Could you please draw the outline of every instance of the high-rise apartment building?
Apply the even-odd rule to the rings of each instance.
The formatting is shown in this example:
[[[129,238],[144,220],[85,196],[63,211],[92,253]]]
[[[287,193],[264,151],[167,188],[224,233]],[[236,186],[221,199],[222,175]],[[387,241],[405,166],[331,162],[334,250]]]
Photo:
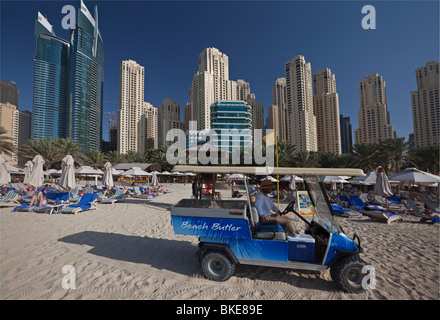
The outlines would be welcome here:
[[[119,153],[126,153],[130,150],[144,152],[144,144],[145,138],[144,134],[145,128],[142,118],[144,115],[144,67],[139,65],[136,61],[130,60],[124,60],[120,66],[119,83],[119,91],[118,128],[118,137],[117,148]]]
[[[355,143],[375,143],[385,139],[395,138],[395,133],[390,123],[390,117],[387,106],[385,82],[381,76],[376,73],[374,74],[370,74],[360,81],[359,87],[360,99],[360,107],[358,110],[358,115],[359,127],[355,131]]]
[[[246,101],[247,98],[250,94],[250,84],[242,79],[238,79],[236,82],[236,98],[232,100],[237,100]]]
[[[295,146],[297,151],[317,151],[316,119],[314,114],[313,103],[311,64],[305,60],[304,56],[298,55],[285,63],[286,85],[287,107],[287,141],[291,144]]]
[[[277,141],[281,140],[280,128],[279,113],[279,106],[275,105],[270,105],[268,109],[268,113],[269,113],[268,117],[268,121],[267,128],[269,129],[273,129],[275,133]]]
[[[411,93],[412,110],[414,131],[414,143],[415,147],[424,147],[432,145],[440,145],[440,114],[439,91],[439,62],[435,61],[430,61],[423,67],[417,68],[416,72],[417,90],[412,92]]]
[[[255,94],[250,93],[244,101],[248,103],[251,107],[252,119],[252,130],[262,130],[264,129],[264,105],[257,102],[255,98]],[[254,131],[253,132],[254,135]]]
[[[336,91],[336,84],[335,75],[331,73],[330,69],[326,68],[313,73],[313,103],[316,120],[316,127],[318,151],[335,153],[337,155],[341,154],[341,140],[340,127],[339,102],[338,95]]]
[[[166,98],[163,102],[161,106],[158,107],[158,146],[168,146],[174,143],[171,141],[167,141],[166,138],[168,132],[173,129],[183,129],[184,125],[180,120],[181,114],[180,105],[177,101],[172,99]],[[182,149],[186,147],[185,145],[182,145]]]
[[[19,137],[19,112],[16,106],[8,102],[4,103],[0,101],[0,126],[6,130],[6,136],[11,139],[10,141],[16,149],[18,147]],[[7,161],[13,165],[17,164],[18,157],[16,153],[13,153],[12,156],[4,155]],[[0,150],[0,154],[2,154],[2,150]]]
[[[278,135],[278,140],[282,140],[287,141],[288,139],[287,113],[287,95],[286,78],[282,77],[277,79],[273,85],[272,90],[273,101],[273,105],[278,106],[278,118],[279,124],[278,126],[279,130]]]
[[[158,149],[158,110],[149,103],[144,101],[143,115],[144,131],[144,139],[143,137],[144,145],[144,150],[146,151],[150,149]]]
[[[216,101],[230,100],[237,95],[237,82],[229,80],[229,57],[215,48],[206,48],[199,56],[199,71],[194,75],[190,92],[190,102],[194,118],[192,119],[197,121],[198,130],[210,129],[210,105]]]
[[[56,37],[52,26],[42,14],[38,12],[38,18],[35,25],[36,51],[34,63],[32,138],[55,137],[69,137],[81,146],[83,151],[100,149],[102,137],[103,83],[104,75],[104,51],[102,38],[98,28],[98,17],[97,6],[93,17],[82,0],[77,13],[78,18],[75,28],[71,30],[70,40],[66,41]]]
[[[18,101],[19,91],[15,83],[11,81],[1,80],[0,81],[0,103],[6,103],[8,102],[18,107]]]

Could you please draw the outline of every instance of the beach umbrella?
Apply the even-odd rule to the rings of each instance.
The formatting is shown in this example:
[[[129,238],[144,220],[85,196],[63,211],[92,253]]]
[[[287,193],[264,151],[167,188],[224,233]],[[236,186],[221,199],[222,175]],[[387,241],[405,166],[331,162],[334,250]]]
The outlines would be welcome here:
[[[26,162],[25,167],[25,175],[23,181],[24,184],[28,184],[29,178],[32,171],[33,166],[33,162],[29,160],[29,161]]]
[[[267,176],[262,179],[259,180],[262,181],[269,180],[273,182],[277,182],[277,179],[274,178],[270,176]]]
[[[164,171],[159,174],[164,175],[170,175],[172,174],[167,171]]]
[[[440,182],[440,177],[414,168],[408,168],[397,174],[390,175],[389,178],[391,180],[401,182],[406,182],[414,184],[429,184],[436,183]]]
[[[95,178],[95,182],[97,186],[97,180],[98,176],[103,175],[103,172],[99,170],[93,169],[92,167],[88,166],[83,166],[76,170],[75,169],[75,173],[76,175],[90,177],[90,176]]]
[[[102,181],[104,186],[112,188],[114,184],[113,181],[113,179],[112,166],[110,162],[106,162],[106,163],[104,166],[104,172]]]
[[[75,176],[74,161],[72,156],[71,155],[67,155],[62,159],[61,168],[62,166],[60,181],[59,180],[60,186],[61,188],[68,189],[69,201],[70,203],[70,192],[71,188],[75,188],[76,184],[75,183]]]
[[[157,179],[157,175],[154,171],[152,174],[151,184],[153,187],[157,187],[159,184],[158,177]]]
[[[147,176],[151,175],[151,174],[143,170],[142,170],[138,167],[133,167],[133,168],[123,172],[121,175],[124,176]]]
[[[227,179],[230,180],[241,179],[245,179],[245,176],[242,174],[233,174],[229,175]]]
[[[11,178],[10,174],[7,169],[7,165],[6,167],[7,162],[5,158],[1,155],[0,156],[0,186],[6,185],[7,184],[11,182]]]
[[[388,178],[385,173],[383,167],[379,166],[376,171],[376,178],[374,190],[374,194],[381,196],[390,196],[393,194],[391,188]]]
[[[40,154],[36,155],[32,161],[33,162],[33,166],[29,176],[28,183],[30,185],[37,188],[43,185],[44,178],[43,175],[43,165],[45,162],[43,158],[42,158]]]

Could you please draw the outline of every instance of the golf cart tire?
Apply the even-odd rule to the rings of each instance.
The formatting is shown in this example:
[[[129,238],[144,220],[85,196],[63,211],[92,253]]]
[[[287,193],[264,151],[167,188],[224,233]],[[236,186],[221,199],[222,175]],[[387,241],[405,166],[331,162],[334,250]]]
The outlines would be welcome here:
[[[235,272],[235,263],[228,257],[226,253],[219,251],[213,251],[207,250],[202,256],[201,262],[202,270],[204,274],[207,278],[211,280],[220,282],[228,280]]]
[[[361,293],[367,290],[362,286],[362,280],[365,274],[362,273],[362,268],[368,264],[360,258],[359,255],[350,255],[341,258],[332,265],[330,272],[331,278],[338,288],[348,293]]]

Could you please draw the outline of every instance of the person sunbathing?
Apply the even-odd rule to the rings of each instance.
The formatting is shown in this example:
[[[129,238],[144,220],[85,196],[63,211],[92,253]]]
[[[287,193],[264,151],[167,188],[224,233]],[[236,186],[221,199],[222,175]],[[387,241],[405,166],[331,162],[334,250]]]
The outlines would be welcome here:
[[[43,206],[52,201],[46,198],[47,190],[48,189],[43,189],[37,194],[32,196],[31,202],[30,202],[29,206],[35,205],[39,207]]]
[[[22,196],[20,196],[17,200],[19,201],[24,198],[30,198],[35,195],[35,190],[32,186],[28,185],[27,187],[23,188],[23,192]]]

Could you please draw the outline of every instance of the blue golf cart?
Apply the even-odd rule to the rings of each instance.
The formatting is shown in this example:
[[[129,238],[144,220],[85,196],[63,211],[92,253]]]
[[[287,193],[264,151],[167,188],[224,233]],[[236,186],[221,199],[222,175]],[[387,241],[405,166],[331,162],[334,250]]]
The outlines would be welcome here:
[[[250,167],[176,166],[172,171],[200,174],[237,173],[243,174],[246,197],[228,200],[201,197],[181,200],[171,208],[171,221],[175,234],[199,236],[199,246],[198,255],[204,275],[209,279],[216,281],[225,281],[233,275],[237,264],[315,271],[323,271],[329,268],[332,279],[338,288],[346,292],[355,293],[364,292],[367,288],[363,280],[367,275],[364,267],[368,264],[359,257],[362,250],[360,238],[355,234],[351,237],[347,236],[337,222],[325,190],[319,178],[320,175],[333,175],[356,176],[365,175],[361,169],[310,168],[271,168],[269,174],[278,175],[298,175],[304,179],[304,184],[314,208],[313,219],[306,219],[296,211],[295,200],[289,203],[282,214],[293,213],[306,223],[305,234],[287,235],[276,221],[260,221],[258,213],[253,205],[248,180],[249,175],[260,174],[264,168]]]

